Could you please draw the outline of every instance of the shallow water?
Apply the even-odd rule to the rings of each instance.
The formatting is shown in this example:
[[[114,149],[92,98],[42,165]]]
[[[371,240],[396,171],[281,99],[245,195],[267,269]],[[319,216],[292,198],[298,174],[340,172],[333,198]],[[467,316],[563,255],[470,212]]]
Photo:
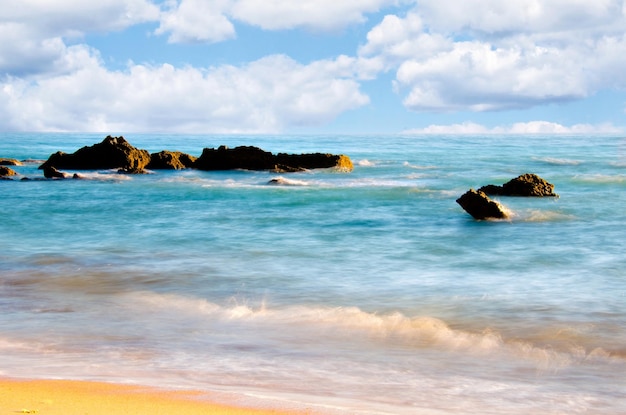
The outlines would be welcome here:
[[[184,171],[125,177],[108,171],[82,172],[88,180],[0,182],[3,205],[0,246],[0,375],[86,379],[239,392],[255,398],[273,398],[343,413],[416,414],[619,414],[626,412],[626,226],[626,139],[620,137],[500,136],[357,137],[353,136],[169,136],[137,135],[125,137],[134,145],[152,152],[168,149],[199,155],[204,147],[255,145],[272,152],[327,152],[348,154],[356,165],[352,173],[318,170],[284,175],[244,171],[216,172]],[[470,187],[503,183],[528,171],[555,184],[559,199],[498,198],[514,215],[507,221],[474,221],[454,201]],[[57,150],[69,152],[103,140],[96,134],[4,134],[0,136],[0,157],[44,159]],[[24,176],[41,177],[37,162],[14,168]],[[267,184],[278,177],[282,185]]]

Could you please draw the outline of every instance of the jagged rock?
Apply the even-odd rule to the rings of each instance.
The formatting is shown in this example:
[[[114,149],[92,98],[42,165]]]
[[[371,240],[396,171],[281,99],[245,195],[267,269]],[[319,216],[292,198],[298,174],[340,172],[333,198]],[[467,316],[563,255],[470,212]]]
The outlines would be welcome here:
[[[15,159],[1,158],[0,159],[0,166],[21,166],[22,164],[21,162]]]
[[[193,167],[197,159],[198,158],[182,152],[174,152],[165,150],[157,153],[152,153],[150,163],[145,167],[148,169],[156,170],[163,169],[174,170],[189,168]]]
[[[51,155],[48,160],[38,168],[43,169],[50,167],[54,167],[58,169],[81,170],[116,169],[120,169],[126,172],[142,172],[150,161],[150,155],[148,151],[135,148],[122,137],[117,137],[107,136],[102,142],[88,147],[84,147],[71,154],[60,152]]]
[[[4,166],[0,166],[0,179],[10,180],[10,176],[14,176],[18,174],[13,170],[8,167]]]
[[[45,166],[43,169],[43,173],[45,178],[50,179],[64,179],[70,177],[69,175],[65,173],[60,171],[56,168],[52,166]]]
[[[548,182],[536,175],[527,173],[519,176],[500,186],[490,184],[482,187],[478,190],[490,195],[515,196],[542,197],[558,197],[558,195],[554,193],[554,185]]]
[[[483,192],[479,190],[471,189],[455,201],[468,213],[476,219],[480,220],[493,218],[498,219],[506,219],[508,216],[504,208],[498,203],[492,200]]]
[[[230,170],[235,169],[258,170],[269,170],[279,172],[290,172],[301,171],[306,169],[327,168],[333,167],[349,171],[353,170],[353,165],[349,157],[342,155],[323,154],[321,153],[293,155],[281,153],[276,155],[256,147],[242,146],[231,149],[225,146],[221,146],[217,149],[205,148],[201,156],[196,160],[194,167],[201,170]]]

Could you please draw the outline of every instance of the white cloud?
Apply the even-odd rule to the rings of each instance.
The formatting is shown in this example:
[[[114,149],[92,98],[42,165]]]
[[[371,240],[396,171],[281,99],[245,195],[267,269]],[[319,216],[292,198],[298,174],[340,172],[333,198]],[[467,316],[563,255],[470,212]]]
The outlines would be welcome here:
[[[493,134],[591,134],[614,133],[623,133],[624,129],[608,124],[593,125],[589,124],[577,124],[570,126],[566,126],[556,123],[544,121],[532,121],[530,122],[521,122],[506,126],[500,126],[489,128],[483,125],[471,122],[467,122],[459,124],[445,125],[431,125],[424,128],[405,130],[404,134],[418,135],[433,134],[465,134],[470,135]]]
[[[619,31],[619,26],[611,27],[622,15],[623,0],[517,0],[505,2],[498,0],[467,0],[460,2],[453,0],[420,0],[418,10],[431,29],[441,32],[449,33],[472,32],[476,35],[498,34],[500,36],[509,36],[515,33],[524,33],[528,34],[547,33],[556,34],[566,32],[579,32],[589,30],[601,33],[613,30]]]
[[[297,28],[325,31],[340,29],[350,24],[365,22],[365,14],[379,11],[382,7],[396,3],[397,0],[301,0],[297,1],[289,0],[172,0],[167,3],[166,10],[162,14],[160,27],[154,32],[159,35],[169,33],[169,42],[174,43],[197,42],[219,42],[236,36],[233,21],[239,21],[268,30],[281,30]]]
[[[266,29],[289,29],[297,27],[304,27],[317,30],[334,30],[353,23],[361,23],[365,21],[364,14],[378,11],[384,6],[395,3],[393,0],[303,0],[296,1],[290,0],[234,0],[231,14],[236,19]]]
[[[183,0],[179,3],[173,2],[167,10],[162,13],[161,24],[155,32],[158,35],[170,33],[168,40],[171,43],[206,42],[210,43],[218,42],[235,37],[235,28],[231,22],[224,13],[230,6],[230,0],[209,1],[205,0]]]
[[[41,78],[36,82],[19,79],[10,79],[0,84],[0,120],[5,130],[48,131],[175,131],[198,132],[276,132],[290,126],[315,125],[329,121],[343,112],[367,104],[369,98],[359,91],[359,84],[351,79],[353,60],[345,57],[302,65],[283,55],[270,56],[241,67],[223,66],[208,69],[176,68],[168,64],[156,66],[130,65],[126,71],[109,71],[102,66],[100,61],[84,47],[68,48],[68,60],[82,61],[82,67],[69,74]]]
[[[496,0],[470,0],[463,2],[452,0],[422,0],[405,16],[388,15],[369,32],[366,43],[359,49],[359,56],[371,71],[397,69],[395,89],[404,96],[404,106],[413,111],[455,111],[459,110],[482,111],[525,108],[548,103],[583,99],[601,90],[626,87],[626,77],[622,69],[626,63],[626,18],[621,0],[601,0],[594,2],[583,0],[522,0],[507,2]]]
[[[79,0],[25,0],[12,3],[11,7],[0,7],[0,74],[20,77],[44,72],[55,73],[69,70],[68,66],[66,39],[76,39],[88,32],[104,32],[124,29],[135,24],[158,19],[159,13],[158,7],[146,0],[104,0],[95,2]]]
[[[158,19],[160,9],[149,0],[103,0],[95,1],[73,0],[22,0],[12,3],[10,7],[0,7],[0,25],[7,24],[18,24],[28,26],[31,30],[36,31],[43,37],[54,37],[78,35],[87,32],[112,31],[121,30],[135,24]]]

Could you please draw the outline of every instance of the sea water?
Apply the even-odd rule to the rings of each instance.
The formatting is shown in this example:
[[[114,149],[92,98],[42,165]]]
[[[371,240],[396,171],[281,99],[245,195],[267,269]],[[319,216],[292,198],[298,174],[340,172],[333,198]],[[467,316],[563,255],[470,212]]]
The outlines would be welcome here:
[[[265,402],[343,414],[626,414],[626,139],[620,136],[204,136],[127,134],[129,143],[152,152],[168,149],[199,155],[204,147],[253,145],[275,153],[325,152],[348,155],[356,165],[351,173],[325,169],[279,175],[264,171],[160,171],[144,175],[120,175],[113,171],[80,172],[85,180],[0,181],[0,375],[10,377],[82,379],[234,393],[253,399],[256,406]],[[496,198],[512,213],[508,221],[474,221],[454,200],[470,188],[505,182],[524,173],[535,173],[554,184],[559,198]],[[104,139],[100,134],[5,134],[0,135],[0,157],[35,160],[14,168],[23,177],[42,178],[38,162],[57,150],[71,152]]]

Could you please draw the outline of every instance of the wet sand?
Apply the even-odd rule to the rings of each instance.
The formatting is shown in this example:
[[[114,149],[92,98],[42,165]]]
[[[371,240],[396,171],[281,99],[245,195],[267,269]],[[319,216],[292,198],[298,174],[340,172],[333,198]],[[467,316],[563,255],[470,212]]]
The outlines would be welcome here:
[[[180,391],[164,390],[140,386],[81,381],[0,379],[0,415],[30,414],[49,415],[118,415],[122,414],[143,415],[244,415],[262,415],[315,414],[308,410],[294,410],[286,408],[250,408],[233,402],[232,406],[214,403],[210,394],[196,391]]]

